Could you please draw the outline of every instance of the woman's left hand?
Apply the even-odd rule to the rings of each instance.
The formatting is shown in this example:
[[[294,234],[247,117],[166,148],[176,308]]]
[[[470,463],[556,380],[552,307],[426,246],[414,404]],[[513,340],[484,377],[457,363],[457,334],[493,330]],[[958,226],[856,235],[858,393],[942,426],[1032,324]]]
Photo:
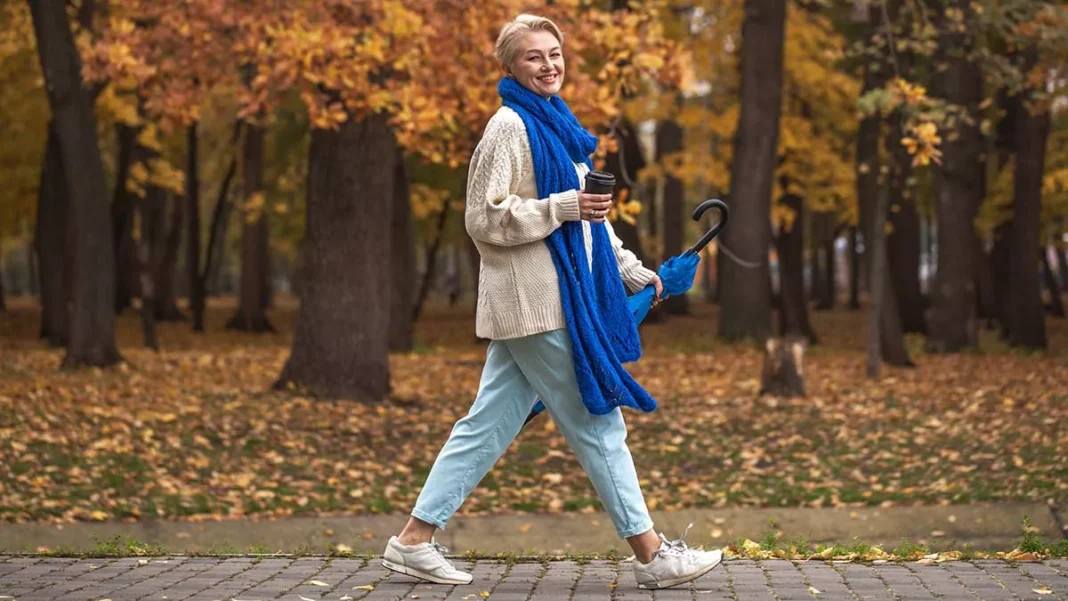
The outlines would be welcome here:
[[[658,275],[654,275],[650,282],[654,286],[655,294],[654,300],[652,306],[655,307],[662,302],[663,286],[661,279]]]

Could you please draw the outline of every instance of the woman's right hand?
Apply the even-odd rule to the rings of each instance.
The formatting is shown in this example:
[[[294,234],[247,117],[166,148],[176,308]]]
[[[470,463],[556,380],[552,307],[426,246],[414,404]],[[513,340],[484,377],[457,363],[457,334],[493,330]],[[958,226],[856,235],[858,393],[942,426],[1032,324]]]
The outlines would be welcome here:
[[[578,193],[578,201],[580,213],[580,219],[589,221],[592,223],[600,223],[604,221],[612,204],[612,194],[590,194],[580,190]]]

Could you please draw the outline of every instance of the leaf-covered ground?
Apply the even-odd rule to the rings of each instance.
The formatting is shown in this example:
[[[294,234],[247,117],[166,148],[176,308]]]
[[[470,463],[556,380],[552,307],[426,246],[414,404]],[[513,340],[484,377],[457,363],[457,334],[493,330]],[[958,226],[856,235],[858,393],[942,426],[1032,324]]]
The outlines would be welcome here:
[[[305,398],[267,391],[287,356],[296,308],[289,298],[270,314],[279,334],[251,335],[222,330],[232,308],[225,301],[209,310],[208,336],[194,336],[186,323],[161,325],[161,354],[140,349],[138,324],[132,314],[120,318],[120,344],[128,363],[112,370],[58,371],[62,352],[45,348],[35,339],[39,314],[22,300],[0,317],[0,520],[96,520],[154,515],[200,519],[224,516],[408,511],[454,420],[464,414],[477,388],[485,348],[474,342],[470,311],[433,306],[418,331],[417,352],[392,357],[394,396],[382,405]],[[841,312],[812,314],[822,345],[808,349],[806,368],[808,399],[756,398],[761,357],[759,349],[714,341],[715,307],[698,305],[693,315],[643,327],[646,355],[631,370],[662,404],[652,415],[628,411],[629,440],[649,503],[655,507],[958,503],[982,500],[1068,500],[1068,322],[1049,319],[1050,353],[1028,354],[1004,348],[992,333],[984,332],[984,351],[953,356],[924,355],[921,338],[909,339],[917,369],[887,369],[878,384],[865,380],[863,370],[863,313]],[[460,511],[467,514],[539,511],[590,511],[597,508],[596,496],[561,436],[543,416],[524,431]]]

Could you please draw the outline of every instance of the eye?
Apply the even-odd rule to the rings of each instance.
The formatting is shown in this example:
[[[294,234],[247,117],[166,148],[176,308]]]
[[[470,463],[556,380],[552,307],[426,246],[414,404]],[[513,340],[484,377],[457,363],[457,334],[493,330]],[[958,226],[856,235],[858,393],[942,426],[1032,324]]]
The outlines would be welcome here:
[[[561,56],[561,53],[557,52],[555,52],[550,56],[554,57],[558,57]]]

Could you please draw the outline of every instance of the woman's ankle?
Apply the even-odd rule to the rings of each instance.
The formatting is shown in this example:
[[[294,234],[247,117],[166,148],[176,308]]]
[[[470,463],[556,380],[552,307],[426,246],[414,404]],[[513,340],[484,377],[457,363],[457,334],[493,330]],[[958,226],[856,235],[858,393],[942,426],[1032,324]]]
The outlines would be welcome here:
[[[398,536],[398,542],[403,545],[408,546],[412,546],[430,542],[437,527],[433,525],[413,517],[410,517],[403,530]]]
[[[659,536],[651,528],[649,531],[629,538],[627,540],[635,554],[635,559],[642,564],[648,564],[655,556],[655,552],[660,548],[660,541]]]

